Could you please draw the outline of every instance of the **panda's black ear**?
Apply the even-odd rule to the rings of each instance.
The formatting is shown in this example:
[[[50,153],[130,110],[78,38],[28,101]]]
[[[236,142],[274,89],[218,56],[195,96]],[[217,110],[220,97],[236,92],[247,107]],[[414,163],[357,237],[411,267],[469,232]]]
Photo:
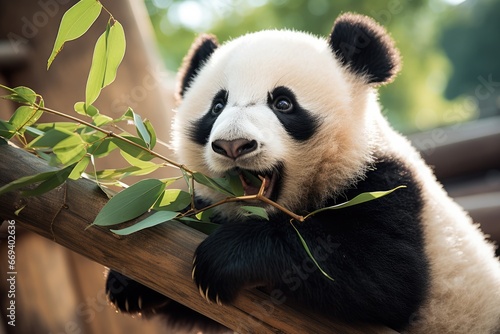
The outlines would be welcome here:
[[[183,63],[178,73],[178,87],[177,92],[178,98],[182,99],[182,98],[201,68],[219,45],[216,37],[209,34],[200,34],[193,43],[188,53],[183,59]]]
[[[330,46],[340,62],[345,66],[353,73],[364,77],[368,84],[378,85],[387,83],[393,80],[400,68],[400,57],[399,52],[394,45],[393,41],[385,29],[372,19],[366,16],[349,13],[346,13],[338,17],[334,24],[329,40]]]

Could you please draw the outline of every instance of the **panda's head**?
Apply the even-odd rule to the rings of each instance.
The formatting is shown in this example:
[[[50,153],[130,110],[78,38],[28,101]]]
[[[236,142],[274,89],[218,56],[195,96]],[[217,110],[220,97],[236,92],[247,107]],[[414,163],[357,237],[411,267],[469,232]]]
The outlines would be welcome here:
[[[221,177],[230,172],[245,170],[264,177],[267,185],[264,195],[297,212],[318,205],[328,197],[338,194],[362,176],[372,161],[373,152],[377,147],[376,124],[380,114],[376,99],[375,87],[392,80],[399,69],[399,54],[385,30],[368,17],[345,13],[336,20],[331,35],[326,39],[318,38],[305,33],[273,30],[247,34],[219,46],[216,39],[208,34],[200,36],[190,50],[179,73],[178,106],[174,123],[173,142],[179,161],[193,169],[214,177]],[[214,201],[225,196],[200,186],[197,194]],[[242,177],[246,193],[253,194],[258,190]]]

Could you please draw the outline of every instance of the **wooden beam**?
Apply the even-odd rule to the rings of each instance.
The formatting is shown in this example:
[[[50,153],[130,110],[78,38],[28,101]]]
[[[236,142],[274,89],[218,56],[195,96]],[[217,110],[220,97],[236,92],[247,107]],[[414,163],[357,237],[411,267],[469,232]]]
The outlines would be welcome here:
[[[288,306],[255,289],[242,292],[233,305],[221,306],[209,304],[201,297],[191,279],[192,255],[197,246],[207,236],[178,222],[172,222],[141,231],[126,237],[117,237],[104,228],[94,227],[85,230],[95,217],[107,200],[92,181],[81,179],[77,181],[68,181],[62,186],[39,197],[21,197],[19,191],[0,196],[0,214],[1,218],[14,219],[20,225],[106,266],[111,267],[202,314],[240,333],[394,333],[394,331],[380,327],[361,326],[353,327],[324,318],[307,310]],[[52,170],[43,161],[21,150],[8,145],[0,145],[0,186],[20,177]],[[17,217],[13,212],[25,205]]]
[[[437,128],[408,136],[416,148],[419,149],[424,159],[430,166],[434,167],[434,171],[439,180],[443,180],[495,168],[500,170],[500,117],[492,117],[467,123],[461,123],[445,128]]]

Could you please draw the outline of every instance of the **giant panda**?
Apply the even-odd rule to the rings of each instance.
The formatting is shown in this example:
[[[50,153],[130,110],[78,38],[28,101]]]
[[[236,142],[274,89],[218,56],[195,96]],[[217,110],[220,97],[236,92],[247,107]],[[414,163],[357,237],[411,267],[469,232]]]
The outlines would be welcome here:
[[[303,32],[272,30],[250,33],[220,45],[213,35],[201,35],[193,44],[179,72],[178,105],[173,126],[173,145],[180,161],[193,169],[214,177],[246,171],[261,177],[266,183],[263,195],[295,213],[304,214],[351,199],[362,192],[386,190],[402,185],[406,187],[377,200],[336,211],[324,211],[295,226],[313,251],[319,265],[334,281],[315,269],[304,278],[297,271],[308,256],[290,224],[290,217],[271,205],[258,202],[268,213],[269,220],[243,214],[240,207],[249,203],[230,203],[216,208],[212,219],[221,226],[199,245],[194,255],[193,277],[204,298],[215,303],[230,304],[242,289],[253,287],[282,290],[288,298],[330,317],[348,322],[381,324],[406,333],[494,333],[500,330],[500,265],[492,246],[470,218],[446,193],[409,141],[393,130],[382,114],[377,99],[377,88],[392,81],[400,70],[400,57],[392,39],[382,27],[368,17],[347,13],[338,17],[329,36],[322,39]],[[120,309],[131,313],[164,307],[168,299],[131,280],[124,291],[110,294],[110,300]],[[196,200],[205,205],[224,199],[225,195],[199,185]],[[247,195],[255,194],[258,190],[242,175],[242,184]],[[108,288],[115,279],[128,279],[111,270],[108,277]]]

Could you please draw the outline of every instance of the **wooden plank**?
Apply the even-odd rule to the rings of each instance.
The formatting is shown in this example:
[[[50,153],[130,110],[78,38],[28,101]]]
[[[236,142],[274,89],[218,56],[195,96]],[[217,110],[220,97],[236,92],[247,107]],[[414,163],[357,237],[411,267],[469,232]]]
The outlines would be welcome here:
[[[127,237],[117,237],[105,229],[96,227],[85,229],[93,220],[99,210],[106,202],[106,198],[98,191],[93,183],[87,180],[68,181],[59,188],[39,197],[22,198],[18,192],[0,196],[0,212],[2,216],[18,221],[20,225],[104,265],[115,269],[198,312],[207,316],[232,329],[244,333],[395,333],[388,329],[375,326],[360,326],[354,327],[327,319],[304,309],[295,308],[277,303],[267,295],[256,290],[243,291],[233,305],[221,306],[209,304],[203,300],[191,279],[191,266],[193,253],[197,246],[206,236],[179,223],[162,224],[154,228],[144,230]],[[50,170],[43,161],[23,151],[7,145],[0,145],[0,184],[5,184],[20,177]],[[27,206],[16,217],[12,212],[25,205]]]
[[[468,174],[495,168],[500,170],[500,117],[492,117],[472,122],[457,124],[453,126],[445,128],[438,128],[409,136],[410,139],[417,149],[419,149],[424,159],[429,165],[433,166],[436,176],[441,180],[461,176]]]

